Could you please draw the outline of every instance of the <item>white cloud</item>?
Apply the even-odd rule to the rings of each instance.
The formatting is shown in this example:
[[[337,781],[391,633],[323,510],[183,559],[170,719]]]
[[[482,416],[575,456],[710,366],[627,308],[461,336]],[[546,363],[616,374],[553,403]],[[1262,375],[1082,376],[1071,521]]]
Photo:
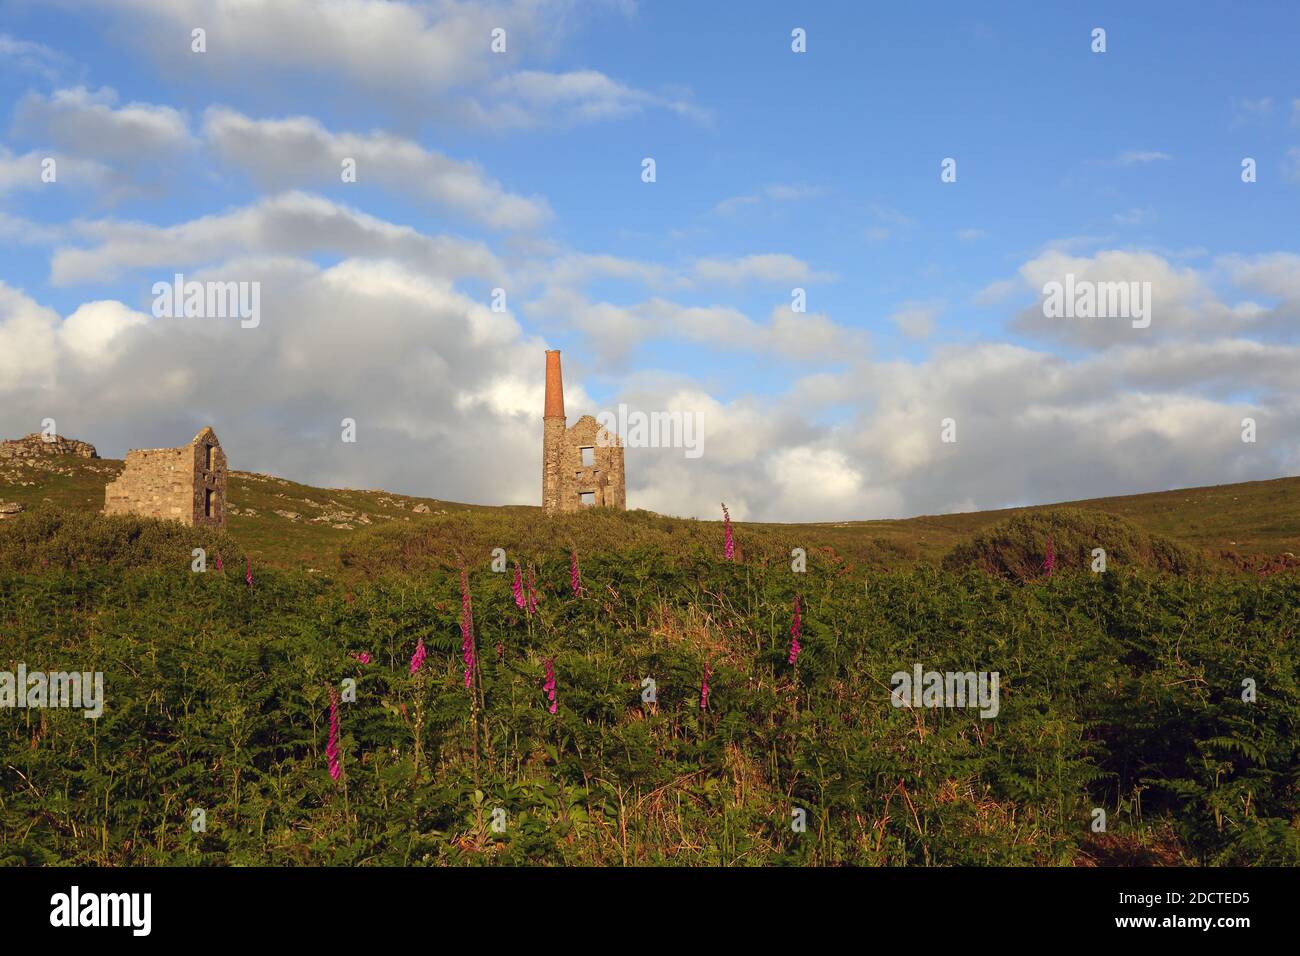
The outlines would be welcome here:
[[[395,262],[349,259],[327,269],[296,260],[257,259],[195,273],[196,280],[237,270],[262,281],[262,323],[254,330],[220,319],[154,319],[113,301],[86,303],[64,319],[8,286],[0,285],[0,434],[24,433],[45,416],[56,418],[62,432],[92,440],[105,455],[120,456],[130,447],[160,447],[188,440],[201,424],[214,424],[235,468],[271,472],[326,486],[374,487],[467,500],[529,503],[536,497],[541,448],[534,435],[542,402],[543,342],[525,337],[512,315],[498,313],[454,290],[451,283]],[[342,417],[356,418],[359,442],[349,446],[337,440]],[[567,388],[575,404],[584,398],[580,381]]]
[[[653,108],[664,109],[701,122],[708,122],[710,114],[684,99],[666,97],[630,87],[594,70],[581,70],[559,73],[525,69],[494,81],[483,96],[486,103],[476,102],[471,113],[483,124],[495,128],[527,127],[544,124],[566,126],[623,118]]]
[[[229,109],[213,108],[205,116],[204,134],[224,162],[242,169],[263,186],[275,189],[341,182],[342,162],[349,158],[356,163],[357,182],[373,182],[407,197],[421,197],[494,229],[534,229],[547,220],[551,213],[544,200],[511,194],[474,163],[454,160],[409,140],[382,133],[363,135],[329,132],[314,118],[302,116],[276,120],[255,120]]]
[[[697,260],[694,267],[695,277],[701,281],[734,284],[753,282],[798,282],[827,281],[834,278],[833,274],[814,271],[807,263],[790,255],[776,253],[751,255],[738,258],[705,258]]]
[[[126,330],[142,325],[149,321],[149,316],[132,310],[116,300],[85,302],[64,320],[60,328],[60,334],[63,344],[73,356],[85,363],[99,362],[109,358],[114,340]]]
[[[59,247],[52,260],[51,280],[58,285],[108,279],[133,270],[193,267],[241,255],[278,255],[297,256],[326,253],[349,257],[394,258],[416,266],[435,276],[475,276],[488,279],[500,276],[501,266],[485,244],[443,236],[426,236],[407,226],[399,226],[317,196],[295,192],[267,198],[252,205],[168,227],[110,220],[77,223],[74,230],[85,240],[97,243],[89,248]]]
[[[1159,161],[1172,161],[1172,156],[1163,152],[1151,150],[1128,150],[1121,154],[1115,161],[1117,165],[1124,166],[1144,164]]]
[[[47,46],[35,42],[23,40],[6,33],[0,33],[0,57],[22,69],[37,73],[50,81],[54,81],[67,62],[65,57]]]
[[[118,94],[108,87],[92,92],[83,87],[58,90],[48,96],[30,92],[18,104],[15,111],[15,127],[24,135],[47,142],[80,156],[104,160],[153,160],[193,144],[186,117],[176,109],[166,106],[135,102],[117,106]]]
[[[725,216],[733,215],[744,208],[758,205],[766,201],[778,203],[791,202],[817,198],[824,195],[824,190],[819,187],[802,184],[773,183],[766,186],[755,193],[730,197],[719,202],[714,207],[713,212],[718,215]]]
[[[1014,294],[1017,289],[1021,288],[1021,282],[1014,279],[1007,279],[1003,280],[996,280],[988,284],[975,295],[972,300],[976,305],[990,305],[1000,303]]]
[[[423,119],[456,120],[498,129],[553,124],[565,125],[624,117],[653,107],[702,121],[708,116],[685,96],[642,91],[591,69],[554,73],[535,68],[521,69],[521,61],[547,60],[558,40],[572,31],[576,19],[572,0],[497,0],[490,2],[383,0],[96,0],[113,15],[127,19],[145,50],[171,68],[203,71],[210,85],[269,83],[284,75],[307,76],[335,96],[359,95],[374,108],[418,113]],[[200,56],[190,53],[190,31],[198,25],[207,31],[207,52]],[[506,52],[494,53],[491,47],[493,29],[506,30]]]
[[[62,153],[33,150],[23,154],[17,154],[0,145],[0,195],[19,189],[39,190],[68,186],[81,189],[96,189],[102,187],[110,178],[110,171],[103,164]],[[46,159],[54,159],[55,183],[46,183],[43,179],[43,164]]]
[[[888,318],[909,338],[920,339],[928,338],[933,332],[934,321],[942,311],[942,304],[938,303],[909,302]]]
[[[865,354],[869,341],[863,332],[839,325],[823,314],[792,312],[788,305],[774,306],[766,323],[757,322],[738,309],[725,305],[689,306],[657,297],[629,306],[590,301],[574,291],[553,289],[525,310],[530,314],[563,316],[565,327],[584,334],[587,344],[607,363],[622,364],[637,346],[649,340],[671,340],[689,342],[735,353],[759,353],[799,362],[836,360],[846,354]]]
[[[1218,300],[1204,279],[1192,268],[1179,269],[1155,253],[1103,250],[1090,257],[1075,256],[1051,249],[1023,265],[1019,272],[1027,290],[1032,290],[1038,300],[1016,316],[1013,327],[1074,344],[1101,347],[1237,327],[1243,317]],[[1043,289],[1048,282],[1065,283],[1070,275],[1078,289],[1084,283],[1128,283],[1149,284],[1150,327],[1133,328],[1132,317],[1082,318],[1049,317],[1044,314]]]

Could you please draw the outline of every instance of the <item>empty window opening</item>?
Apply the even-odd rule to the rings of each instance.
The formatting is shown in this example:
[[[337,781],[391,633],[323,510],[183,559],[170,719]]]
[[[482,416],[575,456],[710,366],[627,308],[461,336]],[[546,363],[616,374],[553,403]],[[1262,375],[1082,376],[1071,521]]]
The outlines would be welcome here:
[[[205,516],[208,518],[215,518],[215,491],[212,489],[205,489]]]
[[[595,491],[590,492],[580,492],[580,498],[582,506],[586,507],[595,505]]]
[[[581,462],[583,467],[590,467],[594,465],[594,447],[581,447]]]
[[[206,469],[210,471],[214,470],[215,464],[215,448],[212,444],[211,445],[206,446]]]

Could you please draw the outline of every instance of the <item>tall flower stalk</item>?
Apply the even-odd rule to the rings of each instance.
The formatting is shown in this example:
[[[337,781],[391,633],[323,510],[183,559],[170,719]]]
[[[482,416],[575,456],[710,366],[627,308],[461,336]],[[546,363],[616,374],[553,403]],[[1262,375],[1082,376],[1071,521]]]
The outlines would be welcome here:
[[[339,780],[342,771],[339,738],[340,734],[339,703],[337,692],[331,686],[330,693],[330,721],[329,738],[326,752],[330,777],[335,781]]]
[[[471,727],[473,743],[473,755],[476,779],[478,770],[479,756],[479,696],[482,692],[481,678],[477,690],[474,685],[477,668],[472,608],[469,589],[467,572],[462,561],[460,573],[461,599],[462,610],[461,619],[462,647],[462,659],[464,666],[464,684],[466,689],[470,690],[471,708]]]
[[[710,691],[708,680],[711,675],[711,670],[708,664],[705,663],[702,683],[701,687],[700,704],[701,710],[707,710]]]
[[[546,692],[549,705],[548,709],[551,714],[556,714],[558,709],[556,690],[557,685],[555,677],[554,662],[554,658],[547,658],[545,661],[545,680],[542,688]]]
[[[1048,576],[1050,576],[1055,568],[1056,558],[1053,539],[1050,535],[1047,541],[1045,558],[1042,566]]]
[[[526,597],[528,613],[531,615],[538,613],[540,598],[535,586],[536,581],[535,570],[534,566],[530,564],[528,572]]]
[[[409,674],[416,674],[421,669],[426,657],[426,651],[422,636],[418,642],[417,647],[410,661],[409,670]]]
[[[520,566],[516,563],[512,586],[512,593],[517,607],[521,609],[525,609],[527,604],[523,590],[522,572]]]
[[[724,516],[724,552],[726,560],[730,561],[734,561],[734,546],[733,531],[729,512],[724,502],[722,508]]]
[[[576,550],[571,550],[570,581],[573,596],[580,599],[583,590],[581,582],[579,563]]]
[[[245,579],[248,586],[252,588],[254,581],[251,569],[251,558],[246,557],[246,574]]]
[[[796,594],[794,602],[794,613],[793,622],[790,630],[791,642],[788,659],[788,664],[795,665],[801,649],[799,639],[801,635],[801,609],[799,596]]]
[[[464,685],[467,689],[471,688],[476,665],[476,659],[473,629],[473,617],[466,570],[462,567],[460,577],[462,613],[461,618],[462,648],[462,658],[464,666]]]

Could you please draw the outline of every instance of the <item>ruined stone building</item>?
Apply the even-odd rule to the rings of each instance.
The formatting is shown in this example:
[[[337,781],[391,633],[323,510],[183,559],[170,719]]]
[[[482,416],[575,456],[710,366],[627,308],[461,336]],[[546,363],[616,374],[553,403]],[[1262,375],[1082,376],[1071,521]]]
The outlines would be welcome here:
[[[571,428],[566,426],[559,350],[548,350],[546,354],[546,382],[543,427],[543,471],[542,504],[546,514],[577,511],[584,507],[599,506],[626,509],[624,450],[619,436],[606,430],[590,415],[583,416]]]
[[[226,525],[225,501],[227,484],[227,459],[212,428],[204,427],[188,445],[175,448],[128,451],[124,473],[105,488],[105,514],[129,514],[180,521],[184,524],[222,528]]]

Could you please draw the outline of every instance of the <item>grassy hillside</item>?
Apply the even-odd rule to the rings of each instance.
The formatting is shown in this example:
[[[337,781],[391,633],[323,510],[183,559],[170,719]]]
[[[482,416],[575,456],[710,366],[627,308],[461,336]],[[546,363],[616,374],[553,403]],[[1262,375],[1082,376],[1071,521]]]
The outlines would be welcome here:
[[[1068,507],[1120,516],[1145,532],[1154,533],[1214,555],[1225,553],[1247,559],[1266,559],[1290,552],[1300,555],[1300,477],[1143,494],[1014,509],[900,519],[787,525],[767,523],[743,524],[753,540],[823,550],[859,566],[902,566],[918,560],[935,566],[958,544],[1019,514]],[[320,489],[275,477],[235,471],[230,476],[228,532],[258,564],[338,570],[341,546],[368,548],[366,532],[378,528],[407,526],[465,512],[488,512],[522,519],[538,515],[539,509],[527,507],[495,508],[367,490]],[[122,461],[63,457],[23,462],[0,462],[0,499],[33,508],[45,503],[77,511],[102,508],[104,485],[122,472]],[[701,524],[688,519],[652,518],[661,528],[685,529]]]

